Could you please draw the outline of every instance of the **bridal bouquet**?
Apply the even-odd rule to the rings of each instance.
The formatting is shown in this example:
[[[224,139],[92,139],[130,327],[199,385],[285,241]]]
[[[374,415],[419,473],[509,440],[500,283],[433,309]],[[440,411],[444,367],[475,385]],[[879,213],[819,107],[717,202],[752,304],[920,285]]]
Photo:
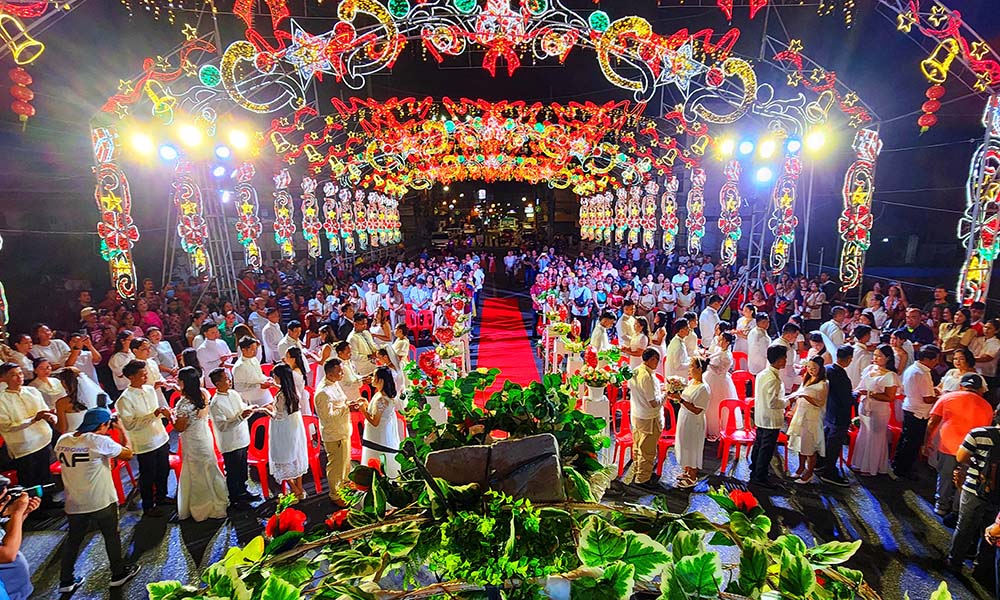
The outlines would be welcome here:
[[[687,382],[684,378],[676,376],[671,376],[666,378],[665,385],[666,393],[671,396],[679,396],[687,386]]]

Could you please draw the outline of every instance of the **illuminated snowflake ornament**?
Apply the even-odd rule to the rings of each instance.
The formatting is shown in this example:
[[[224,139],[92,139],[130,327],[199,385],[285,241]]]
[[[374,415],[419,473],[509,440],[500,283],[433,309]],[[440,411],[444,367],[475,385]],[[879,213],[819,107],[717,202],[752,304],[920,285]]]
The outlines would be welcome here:
[[[295,21],[291,21],[292,41],[285,52],[285,60],[297,69],[299,77],[307,83],[314,76],[321,81],[323,73],[334,74],[332,62],[327,58],[326,47],[329,41],[329,34],[319,35],[312,35],[301,28]]]

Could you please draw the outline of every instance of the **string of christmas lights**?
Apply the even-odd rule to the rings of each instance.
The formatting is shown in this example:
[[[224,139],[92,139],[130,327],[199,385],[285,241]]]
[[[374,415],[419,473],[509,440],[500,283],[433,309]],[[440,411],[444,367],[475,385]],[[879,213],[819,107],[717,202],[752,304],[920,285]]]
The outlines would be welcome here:
[[[846,291],[861,285],[865,255],[870,246],[870,234],[873,224],[874,217],[871,211],[871,205],[874,192],[874,177],[876,160],[881,151],[883,143],[877,131],[872,129],[863,129],[858,131],[852,144],[856,157],[846,173],[842,190],[844,209],[838,220],[838,228],[843,244],[840,259],[840,271],[841,290]]]

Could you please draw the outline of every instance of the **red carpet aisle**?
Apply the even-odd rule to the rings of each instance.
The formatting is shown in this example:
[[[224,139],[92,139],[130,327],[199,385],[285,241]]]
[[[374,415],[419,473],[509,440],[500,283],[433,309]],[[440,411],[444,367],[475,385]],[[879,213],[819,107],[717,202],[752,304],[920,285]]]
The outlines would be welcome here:
[[[524,385],[532,381],[540,381],[540,373],[536,363],[532,346],[527,334],[526,325],[516,297],[498,298],[493,297],[484,299],[481,313],[478,349],[476,365],[491,368],[498,368],[502,371],[494,387],[489,390],[486,396],[502,387],[503,381],[508,380]]]

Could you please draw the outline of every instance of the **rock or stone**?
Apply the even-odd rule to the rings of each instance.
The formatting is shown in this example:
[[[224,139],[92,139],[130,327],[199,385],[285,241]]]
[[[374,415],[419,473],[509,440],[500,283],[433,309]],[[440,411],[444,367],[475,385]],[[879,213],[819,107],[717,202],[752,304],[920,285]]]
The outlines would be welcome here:
[[[516,498],[526,498],[534,502],[552,502],[565,500],[558,446],[555,438],[550,433],[521,439],[505,440],[490,446],[471,446],[433,452],[427,456],[426,466],[431,475],[442,478],[454,484],[478,483],[485,488],[501,491]]]

